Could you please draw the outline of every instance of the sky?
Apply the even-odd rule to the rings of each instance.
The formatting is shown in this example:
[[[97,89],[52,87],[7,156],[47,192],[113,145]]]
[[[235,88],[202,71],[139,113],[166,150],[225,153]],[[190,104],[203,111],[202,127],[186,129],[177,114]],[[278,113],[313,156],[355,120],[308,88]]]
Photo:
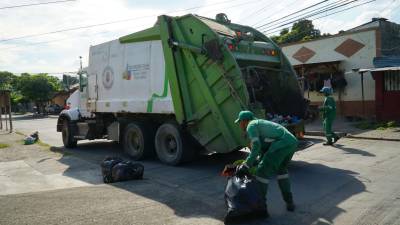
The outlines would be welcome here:
[[[56,0],[0,0],[0,71],[9,71],[15,73],[48,73],[59,76],[66,72],[76,72],[79,68],[79,56],[82,56],[83,66],[87,65],[90,46],[102,43],[152,26],[156,21],[158,15],[165,14],[175,16],[191,13],[213,18],[217,13],[224,12],[232,22],[256,27],[286,16],[291,13],[321,1],[321,0],[215,0],[168,0],[83,0],[67,1],[60,3],[14,8],[3,8],[10,6],[58,1]],[[346,30],[370,21],[374,17],[383,17],[400,24],[400,0],[377,0],[370,3],[350,10],[313,21],[315,27],[323,33],[335,34],[340,30]],[[89,27],[70,31],[37,36],[32,35],[45,33],[79,27],[84,27],[97,24],[108,23],[114,21],[124,21],[106,25]],[[328,4],[339,0],[329,0],[323,4]],[[368,0],[360,0],[356,5]],[[268,31],[268,35],[275,34]],[[6,40],[12,38],[20,38],[12,40]]]

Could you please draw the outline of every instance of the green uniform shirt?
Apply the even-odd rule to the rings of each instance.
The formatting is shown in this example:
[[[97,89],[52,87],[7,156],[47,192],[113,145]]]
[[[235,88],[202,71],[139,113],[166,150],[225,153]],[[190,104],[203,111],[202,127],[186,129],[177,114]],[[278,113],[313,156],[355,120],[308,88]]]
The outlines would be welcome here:
[[[323,118],[325,118],[334,119],[336,115],[336,106],[334,98],[331,96],[327,96],[324,101],[323,108],[322,106],[323,114]]]
[[[267,149],[271,143],[280,140],[285,139],[283,138],[293,139],[297,142],[296,138],[284,127],[276,123],[270,121],[259,119],[255,119],[250,122],[247,127],[247,135],[251,142],[251,151],[249,155],[246,160],[246,164],[250,167],[253,165],[259,155],[260,156],[263,152],[263,150]]]

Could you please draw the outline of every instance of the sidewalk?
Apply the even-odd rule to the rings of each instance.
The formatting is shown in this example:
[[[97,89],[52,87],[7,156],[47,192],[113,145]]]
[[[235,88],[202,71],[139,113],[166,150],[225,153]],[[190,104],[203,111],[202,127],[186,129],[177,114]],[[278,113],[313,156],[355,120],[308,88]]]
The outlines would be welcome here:
[[[345,136],[349,138],[365,139],[374,140],[400,141],[400,127],[392,128],[388,128],[384,130],[364,130],[354,127],[359,122],[348,122],[344,117],[339,117],[334,121],[333,128],[334,132],[339,134],[341,136]],[[317,119],[312,122],[305,125],[306,135],[315,136],[325,136],[323,129],[322,123],[321,119]]]

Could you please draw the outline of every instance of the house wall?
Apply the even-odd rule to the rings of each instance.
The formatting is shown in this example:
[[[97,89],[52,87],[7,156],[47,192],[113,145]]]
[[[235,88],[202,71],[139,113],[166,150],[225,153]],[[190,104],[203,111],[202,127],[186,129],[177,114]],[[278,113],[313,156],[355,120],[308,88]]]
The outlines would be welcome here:
[[[340,61],[339,68],[344,72],[347,85],[341,95],[341,102],[337,102],[338,107],[342,115],[347,116],[362,116],[364,113],[367,116],[374,116],[375,106],[375,82],[369,72],[364,74],[364,109],[363,111],[362,102],[361,78],[358,72],[354,72],[353,69],[366,68],[373,68],[373,59],[377,53],[376,47],[379,42],[377,42],[377,31],[373,29],[371,30],[359,31],[351,33],[342,34],[332,37],[311,41],[293,44],[281,47],[283,51],[293,66],[305,64],[323,63],[325,62]],[[324,96],[316,92],[307,92],[306,90],[305,95],[312,103],[317,104],[323,102]],[[304,47],[314,52],[309,59],[300,61],[296,57],[296,53],[298,57],[298,51]],[[338,94],[336,91],[333,97],[338,101]],[[337,48],[341,45],[346,45],[340,50]]]
[[[69,97],[69,94],[67,93],[63,94],[59,94],[52,99],[51,102],[52,104],[56,104],[60,106],[64,106],[65,104],[66,99]]]

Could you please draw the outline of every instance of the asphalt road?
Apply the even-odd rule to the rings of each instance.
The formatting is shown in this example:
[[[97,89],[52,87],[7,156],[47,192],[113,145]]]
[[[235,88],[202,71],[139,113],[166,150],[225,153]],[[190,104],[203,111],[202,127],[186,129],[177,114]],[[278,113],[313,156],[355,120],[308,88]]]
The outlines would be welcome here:
[[[117,145],[107,142],[80,143],[76,149],[68,150],[61,148],[60,134],[55,132],[55,118],[31,120],[18,119],[14,122],[16,130],[26,133],[38,130],[43,141],[52,145],[51,151],[45,150],[37,150],[38,146],[20,146],[16,145],[8,150],[0,150],[0,224],[221,224],[225,211],[223,196],[226,179],[218,176],[225,164],[245,157],[247,153],[241,152],[224,155],[218,154],[201,157],[194,162],[178,167],[165,166],[155,159],[143,162],[145,169],[145,179],[141,181],[133,181],[106,185],[101,182],[99,163],[106,155],[117,155],[126,157]],[[303,151],[296,153],[289,168],[297,209],[295,213],[286,212],[276,182],[272,182],[268,196],[268,206],[272,218],[244,224],[400,224],[400,154],[399,142],[372,141],[349,139],[341,139],[335,147],[324,147],[319,143]],[[4,134],[0,139],[12,138]]]

